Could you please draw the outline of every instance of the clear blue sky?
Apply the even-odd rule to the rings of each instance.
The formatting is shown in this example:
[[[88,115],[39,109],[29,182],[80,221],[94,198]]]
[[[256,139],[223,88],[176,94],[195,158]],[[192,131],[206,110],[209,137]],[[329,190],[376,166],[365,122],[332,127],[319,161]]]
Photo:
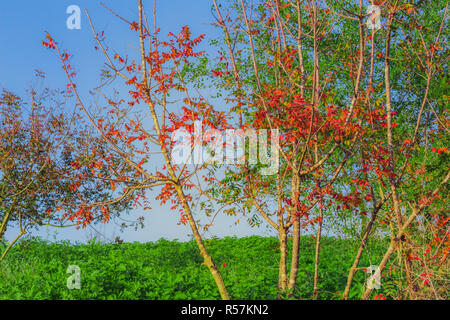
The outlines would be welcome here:
[[[97,85],[99,80],[98,72],[104,61],[102,56],[94,50],[94,41],[87,17],[84,13],[84,7],[88,10],[97,31],[104,31],[108,44],[119,51],[131,50],[125,42],[135,42],[135,33],[127,26],[100,5],[100,1],[90,0],[77,1],[55,0],[2,1],[0,14],[0,88],[5,88],[17,94],[21,95],[34,79],[35,68],[44,72],[47,76],[45,84],[50,87],[64,87],[65,81],[61,67],[54,55],[40,43],[44,39],[45,31],[49,32],[59,44],[74,55],[72,62],[77,72],[77,82],[80,92],[86,92]],[[219,31],[209,24],[213,21],[211,10],[211,0],[157,0],[157,22],[163,35],[170,32],[177,33],[183,25],[189,25],[194,36],[204,33],[212,39]],[[113,223],[94,227],[107,237],[112,238],[117,235],[126,241],[154,241],[160,238],[189,240],[190,228],[177,225],[178,214],[160,206],[158,202],[154,202],[152,211],[144,212],[146,229],[136,231],[129,229],[124,233],[120,233],[118,227]],[[242,236],[254,234],[270,235],[264,228],[252,229],[244,220],[236,226],[235,219],[220,215],[216,220],[216,224],[206,236]],[[68,229],[43,228],[34,234],[51,239],[55,237],[59,240],[65,239],[84,242],[95,232],[91,229],[82,230]],[[137,20],[137,0],[105,0],[106,5],[126,18]],[[69,16],[65,11],[69,5],[77,5],[82,9],[81,30],[69,30],[66,26],[66,21]],[[153,0],[144,1],[149,22],[152,23]],[[5,239],[10,240],[18,230],[9,229]],[[215,48],[206,48],[207,41],[205,41],[202,49],[214,52]],[[137,217],[143,213],[138,211],[134,213]],[[148,198],[155,198],[151,194]]]

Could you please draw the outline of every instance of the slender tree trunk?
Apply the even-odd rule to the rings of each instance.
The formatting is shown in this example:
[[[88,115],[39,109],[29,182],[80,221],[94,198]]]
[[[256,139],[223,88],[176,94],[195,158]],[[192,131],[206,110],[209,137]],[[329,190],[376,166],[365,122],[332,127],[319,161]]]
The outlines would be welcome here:
[[[407,278],[409,297],[410,299],[414,299],[416,295],[416,287],[414,283],[414,279],[412,275],[413,275],[412,270],[412,264],[410,260],[408,259],[408,255],[404,250],[404,254],[403,261],[405,266],[405,270]]]
[[[20,212],[18,213],[19,221],[19,226],[20,232],[14,240],[10,243],[9,244],[3,253],[0,258],[0,263],[3,261],[6,255],[13,246],[22,236],[26,234],[26,227],[28,226],[23,227],[22,222],[22,216]],[[7,224],[8,220],[5,220],[3,224],[5,224],[4,226],[2,224],[2,228],[5,227],[6,230],[6,222]],[[11,206],[9,213],[13,210]]]
[[[297,215],[298,207],[299,196],[300,180],[298,173],[297,165],[294,161],[293,176],[291,187],[291,192],[292,196],[293,206],[290,213],[292,219],[294,219],[293,228],[293,240],[292,247],[291,264],[289,278],[288,287],[289,293],[289,297],[292,297],[295,291],[295,287],[297,279],[298,274],[299,262],[299,257],[300,245],[301,233],[300,216]],[[294,148],[296,153],[295,146]]]
[[[319,258],[321,242],[322,225],[323,217],[323,209],[321,206],[319,209],[319,223],[316,237],[315,258],[315,262],[314,281],[314,285],[313,298],[315,301],[318,297],[318,288],[319,268]]]
[[[13,246],[22,236],[26,234],[26,232],[22,231],[17,235],[17,236],[7,247],[3,253],[0,258],[0,264],[3,261],[6,255]]]
[[[279,291],[278,298],[280,298],[280,294],[285,292],[286,291],[287,283],[287,233],[285,229],[280,227],[279,232],[279,239],[280,253],[279,274],[279,278],[278,287]]]
[[[230,298],[226,287],[221,274],[218,268],[210,254],[208,252],[203,242],[203,240],[199,232],[191,211],[181,186],[177,186],[176,189],[178,196],[182,203],[183,208],[187,217],[197,245],[199,249],[205,265],[207,266],[211,273],[213,277],[221,296],[222,300],[230,300]]]
[[[421,210],[421,208],[415,208],[412,213],[408,220],[405,222],[403,226],[399,231],[396,237],[392,237],[388,249],[383,257],[383,258],[379,265],[380,270],[382,271],[386,265],[392,255],[395,251],[398,242],[400,242],[402,237],[407,229],[415,219]],[[373,289],[367,288],[364,293],[362,297],[364,299],[368,299]]]
[[[375,208],[372,214],[371,219],[368,224],[356,256],[353,264],[349,271],[348,277],[346,285],[343,296],[343,300],[347,300],[349,295],[349,291],[350,291],[353,279],[359,265],[360,260],[365,248],[368,239],[374,223],[378,212],[381,207],[376,207],[378,208]]]
[[[7,223],[9,219],[11,211],[10,209],[4,218],[2,224],[0,226],[0,241],[3,240],[4,234],[6,231]]]
[[[4,235],[7,229],[7,227],[12,211],[16,209],[15,208],[17,201],[17,197],[16,197],[13,203],[9,206],[8,210],[9,209],[4,218],[1,225],[0,226],[0,240],[3,240]],[[2,205],[3,207],[3,202]],[[5,207],[4,209],[6,209]]]
[[[380,270],[382,271],[388,261],[395,250],[396,245],[396,241],[393,239],[392,239],[388,248],[379,266]],[[369,297],[373,289],[367,288],[364,293],[362,297],[366,301]]]
[[[293,224],[293,242],[292,247],[291,266],[288,287],[289,292],[289,296],[292,297],[295,291],[295,287],[298,275],[299,261],[300,244],[301,234],[300,221],[298,217]]]
[[[396,6],[394,6],[394,9],[391,13],[388,24],[386,42],[385,65],[385,82],[386,98],[387,132],[387,140],[388,150],[390,157],[390,169],[391,173],[390,180],[394,211],[397,221],[397,229],[401,231],[403,223],[401,214],[400,203],[398,196],[396,183],[394,175],[395,171],[395,157],[393,145],[392,120],[391,86],[390,85],[390,55],[391,33],[391,25],[394,17]],[[405,264],[405,271],[408,287],[412,286],[411,278],[412,278],[407,264]],[[399,245],[398,252],[400,261],[403,261],[404,250],[402,242]]]

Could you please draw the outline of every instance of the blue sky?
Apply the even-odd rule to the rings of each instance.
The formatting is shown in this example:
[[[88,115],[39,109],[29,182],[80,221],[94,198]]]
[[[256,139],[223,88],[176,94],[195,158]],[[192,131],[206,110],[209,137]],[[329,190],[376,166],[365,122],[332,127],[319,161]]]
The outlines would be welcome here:
[[[45,31],[49,32],[56,41],[73,55],[72,63],[77,71],[77,85],[82,94],[100,83],[99,71],[103,63],[103,58],[94,48],[95,44],[84,8],[88,10],[97,32],[104,31],[109,46],[121,52],[130,50],[128,43],[135,43],[135,33],[126,25],[100,5],[100,1],[88,0],[79,1],[51,0],[29,1],[3,1],[0,13],[0,87],[21,95],[32,83],[36,69],[46,73],[45,86],[61,88],[66,84],[60,64],[54,53],[43,47],[41,43],[45,36]],[[194,36],[204,34],[213,39],[217,34],[218,30],[209,24],[214,20],[211,13],[211,0],[157,0],[157,23],[163,35],[170,32],[178,33],[183,25],[189,25]],[[109,239],[119,236],[126,241],[155,241],[159,238],[189,240],[190,228],[177,225],[178,214],[160,206],[158,202],[154,202],[152,211],[141,212],[137,210],[132,216],[145,215],[145,228],[137,231],[131,228],[122,234],[114,223],[94,227]],[[236,218],[231,218],[220,215],[216,220],[215,226],[205,236],[244,236],[254,234],[269,235],[265,228],[251,229],[243,218],[239,224],[235,225]],[[84,242],[97,233],[89,228],[85,230],[44,228],[34,234],[51,239],[78,241]],[[137,0],[107,0],[103,2],[113,10],[131,20],[137,20]],[[65,11],[69,5],[78,5],[82,10],[80,30],[71,30],[66,27],[66,21],[69,16]],[[143,0],[149,22],[152,23],[153,0]],[[6,234],[6,239],[10,240],[18,230],[11,228]],[[214,52],[216,48],[207,48],[207,40],[200,49]]]
[[[134,41],[134,33],[126,25],[100,5],[100,1],[91,0],[77,1],[53,0],[35,1],[2,1],[2,9],[0,13],[0,85],[18,91],[23,90],[24,85],[32,80],[35,68],[44,71],[48,74],[48,82],[57,84],[62,72],[54,57],[41,44],[47,30],[61,46],[69,50],[74,56],[73,63],[79,70],[79,83],[95,84],[98,79],[92,79],[92,68],[97,69],[104,59],[94,49],[94,41],[87,17],[84,12],[84,7],[88,10],[97,31],[104,31],[107,40],[111,47],[120,51],[129,49],[124,40]],[[210,0],[185,1],[181,0],[158,0],[157,5],[157,22],[162,34],[177,32],[185,25],[189,25],[194,36],[205,32],[211,37],[218,31],[209,24],[212,20]],[[108,0],[103,2],[113,10],[132,20],[137,19],[137,0]],[[69,30],[66,26],[66,21],[69,16],[65,11],[69,5],[78,5],[82,10],[81,30]],[[152,16],[153,0],[147,1],[143,0],[148,12],[149,23],[152,23]]]

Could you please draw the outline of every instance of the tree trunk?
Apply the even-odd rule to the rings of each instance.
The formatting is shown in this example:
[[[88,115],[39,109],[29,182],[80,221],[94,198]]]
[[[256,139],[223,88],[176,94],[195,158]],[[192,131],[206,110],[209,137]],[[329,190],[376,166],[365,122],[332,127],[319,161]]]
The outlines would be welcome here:
[[[280,227],[279,232],[279,237],[280,253],[279,276],[278,287],[279,291],[278,298],[280,298],[280,294],[285,292],[286,291],[287,283],[287,233],[285,229]]]
[[[421,209],[422,208],[416,209],[418,208],[414,209],[411,215],[408,220],[404,223],[403,227],[399,230],[399,232],[396,237],[392,238],[388,249],[379,265],[380,270],[382,271],[386,265],[396,248],[396,244],[400,241],[406,230],[415,219],[420,211]],[[364,299],[368,299],[373,289],[367,288],[364,293],[362,297]]]
[[[319,270],[319,260],[320,246],[322,227],[323,213],[323,209],[321,206],[319,209],[319,222],[317,234],[316,238],[315,257],[315,266],[314,281],[314,285],[313,298],[315,301],[318,297],[318,282],[319,274],[318,276]]]
[[[377,214],[381,206],[379,206],[374,209],[372,214],[371,219],[368,224],[364,235],[359,248],[353,264],[349,271],[348,277],[345,290],[344,289],[343,300],[347,300],[353,279],[356,272],[362,255],[366,244],[374,223],[376,219]]]
[[[301,234],[300,221],[298,217],[293,225],[293,240],[291,262],[291,266],[288,287],[289,292],[289,296],[292,297],[294,293],[298,274],[299,260],[300,242]]]
[[[176,189],[178,196],[181,201],[195,239],[197,245],[199,249],[205,265],[207,266],[211,273],[215,281],[220,294],[223,300],[230,300],[230,298],[226,287],[221,274],[218,268],[213,259],[208,252],[204,244],[201,236],[196,225],[191,211],[181,187],[177,185]]]

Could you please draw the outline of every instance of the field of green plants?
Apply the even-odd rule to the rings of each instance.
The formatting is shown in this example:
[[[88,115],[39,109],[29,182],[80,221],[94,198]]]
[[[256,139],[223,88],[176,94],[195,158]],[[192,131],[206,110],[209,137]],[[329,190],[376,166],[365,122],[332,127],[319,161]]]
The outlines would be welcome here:
[[[221,299],[209,270],[202,265],[202,260],[194,242],[182,242],[163,240],[153,243],[101,243],[93,240],[87,244],[75,244],[68,242],[50,242],[35,238],[29,238],[21,242],[12,249],[0,266],[0,299],[200,299]],[[277,293],[279,252],[277,239],[254,236],[243,238],[207,239],[207,247],[221,270],[232,299],[277,299]],[[320,299],[339,299],[339,294],[345,286],[348,270],[351,266],[357,245],[354,241],[325,237],[322,241],[322,248],[320,256]],[[314,238],[304,236],[301,245],[300,269],[295,299],[311,299],[313,290],[314,262]],[[367,254],[363,256],[360,266],[367,267],[380,261],[382,254],[381,241],[368,244]],[[81,270],[81,289],[68,290],[67,279],[71,276],[67,271],[68,265],[77,265]],[[361,269],[357,272],[350,298],[359,298],[368,274]],[[382,283],[389,280],[382,277]],[[383,293],[384,287],[378,293]]]

